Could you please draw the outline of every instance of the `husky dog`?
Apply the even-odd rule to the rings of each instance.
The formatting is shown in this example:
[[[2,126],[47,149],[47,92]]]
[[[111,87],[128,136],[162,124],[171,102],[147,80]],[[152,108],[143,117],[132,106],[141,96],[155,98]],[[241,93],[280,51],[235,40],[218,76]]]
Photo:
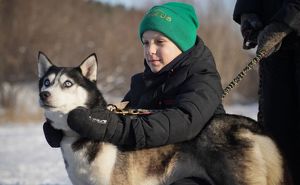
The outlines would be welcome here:
[[[215,116],[199,135],[193,140],[177,144],[148,149],[124,151],[111,144],[82,138],[68,127],[66,119],[69,111],[79,106],[91,108],[97,105],[106,107],[106,103],[96,85],[97,71],[97,59],[95,54],[90,55],[77,67],[58,67],[52,64],[45,54],[39,52],[38,65],[40,105],[45,111],[46,118],[51,121],[52,127],[63,130],[64,136],[60,144],[68,175],[74,185],[167,185],[185,177],[198,177],[204,174],[208,177],[211,184],[220,185],[282,185],[287,184],[285,180],[285,171],[283,159],[275,143],[267,136],[262,133],[257,123],[253,120],[244,116],[226,114]]]

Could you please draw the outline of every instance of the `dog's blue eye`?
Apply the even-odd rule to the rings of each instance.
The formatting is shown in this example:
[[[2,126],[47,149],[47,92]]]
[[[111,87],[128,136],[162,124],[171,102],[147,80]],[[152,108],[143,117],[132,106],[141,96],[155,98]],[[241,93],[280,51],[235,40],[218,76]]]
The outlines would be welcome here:
[[[70,87],[74,84],[70,81],[68,80],[64,82],[64,87]]]
[[[50,81],[51,80],[47,79],[45,80],[44,81],[44,86],[46,87],[50,86]]]

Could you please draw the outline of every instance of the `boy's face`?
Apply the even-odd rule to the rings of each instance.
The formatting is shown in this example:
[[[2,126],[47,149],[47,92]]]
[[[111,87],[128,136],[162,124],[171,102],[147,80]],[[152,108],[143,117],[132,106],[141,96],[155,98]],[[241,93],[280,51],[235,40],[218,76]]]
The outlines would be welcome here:
[[[162,68],[168,64],[182,52],[172,41],[159,32],[149,30],[143,33],[142,39],[144,51],[144,56],[148,65],[153,73],[155,73],[159,72]]]

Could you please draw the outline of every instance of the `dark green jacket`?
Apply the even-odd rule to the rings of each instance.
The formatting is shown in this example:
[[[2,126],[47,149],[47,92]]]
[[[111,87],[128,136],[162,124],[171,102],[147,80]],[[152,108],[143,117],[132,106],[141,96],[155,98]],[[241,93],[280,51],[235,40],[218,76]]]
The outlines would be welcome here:
[[[145,71],[133,76],[130,90],[125,97],[123,101],[130,101],[129,108],[158,109],[162,111],[148,116],[141,116],[133,118],[127,116],[122,118],[125,123],[126,128],[122,129],[121,140],[117,143],[122,143],[130,145],[134,144],[136,148],[142,148],[153,147],[180,142],[192,139],[201,131],[212,116],[216,113],[225,113],[221,102],[222,88],[219,75],[212,55],[210,51],[204,44],[202,40],[198,38],[197,42],[194,47],[178,56],[170,63],[157,73],[153,73],[145,63]]]

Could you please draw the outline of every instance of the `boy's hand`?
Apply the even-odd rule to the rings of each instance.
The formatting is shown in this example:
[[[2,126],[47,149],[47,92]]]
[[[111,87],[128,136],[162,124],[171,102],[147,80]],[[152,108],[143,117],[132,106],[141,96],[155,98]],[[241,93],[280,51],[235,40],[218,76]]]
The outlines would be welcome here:
[[[69,113],[67,121],[70,128],[75,131],[81,136],[90,139],[104,141],[111,138],[113,136],[117,126],[117,122],[119,121],[119,117],[113,113],[105,109],[96,108],[94,109],[88,109],[81,107],[80,107],[73,110]]]
[[[63,137],[63,132],[60,130],[58,130],[52,127],[50,120],[47,120],[43,125],[43,129],[46,140],[51,147],[56,148],[60,147],[60,143]]]

